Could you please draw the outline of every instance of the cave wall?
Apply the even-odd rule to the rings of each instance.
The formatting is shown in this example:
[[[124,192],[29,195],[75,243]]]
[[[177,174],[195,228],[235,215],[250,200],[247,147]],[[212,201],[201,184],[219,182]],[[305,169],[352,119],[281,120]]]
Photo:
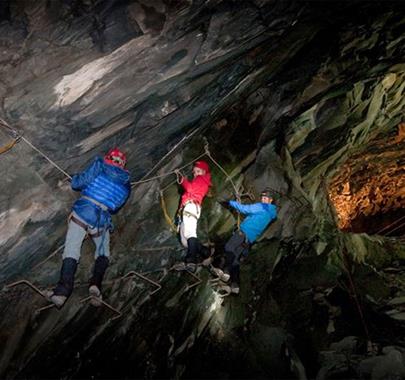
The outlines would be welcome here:
[[[243,286],[241,296],[221,302],[209,286],[207,273],[199,271],[203,285],[187,291],[193,278],[156,271],[181,258],[182,250],[163,218],[159,203],[159,189],[168,186],[173,177],[135,185],[130,201],[115,220],[117,228],[112,240],[113,260],[106,280],[114,281],[132,269],[147,273],[164,286],[158,294],[149,297],[150,286],[141,281],[115,281],[105,291],[107,301],[124,312],[124,317],[112,322],[110,312],[81,305],[92,261],[90,244],[86,242],[77,277],[77,291],[63,310],[32,313],[45,303],[25,289],[2,290],[0,332],[5,345],[1,350],[0,373],[8,377],[180,377],[212,377],[303,376],[303,362],[311,376],[321,367],[315,353],[349,333],[363,335],[359,322],[350,327],[330,312],[337,305],[325,300],[342,272],[341,253],[344,248],[358,261],[380,268],[404,258],[403,247],[396,242],[339,232],[327,197],[326,184],[351,155],[362,152],[373,137],[386,138],[394,134],[403,114],[403,22],[396,3],[386,3],[382,13],[378,3],[232,2],[101,1],[96,8],[89,2],[42,2],[1,5],[0,44],[4,50],[0,75],[1,116],[70,173],[80,170],[96,155],[117,144],[127,151],[133,180],[166,173],[202,154],[205,135],[212,153],[239,184],[256,195],[264,185],[274,188],[279,219],[266,231],[242,269]],[[45,288],[57,280],[60,256],[40,264],[63,243],[67,213],[75,196],[61,174],[22,142],[2,157],[0,167],[3,174],[1,211],[0,280],[2,285],[24,277]],[[215,241],[220,248],[236,220],[217,201],[232,197],[232,187],[218,168],[213,167],[214,195],[206,200],[200,226],[201,239]],[[174,215],[179,195],[175,184],[164,192],[170,216]],[[368,286],[363,292],[378,300],[392,293],[385,282],[379,291]],[[371,274],[367,270],[358,277],[370,283]],[[1,142],[8,138],[7,131],[1,129]]]

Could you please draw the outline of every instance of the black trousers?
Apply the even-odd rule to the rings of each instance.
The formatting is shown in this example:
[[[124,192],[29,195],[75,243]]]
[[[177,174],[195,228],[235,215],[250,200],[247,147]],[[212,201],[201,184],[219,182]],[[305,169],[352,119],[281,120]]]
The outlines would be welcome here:
[[[210,249],[201,244],[198,238],[190,238],[187,240],[188,248],[187,253],[185,258],[185,262],[188,263],[196,263],[201,261],[210,256]]]
[[[250,246],[248,242],[245,234],[241,231],[235,231],[231,237],[227,242],[225,246],[225,260],[224,271],[230,274],[230,278],[231,282],[236,282],[238,285],[240,282],[240,262],[242,257],[246,257],[248,255]]]

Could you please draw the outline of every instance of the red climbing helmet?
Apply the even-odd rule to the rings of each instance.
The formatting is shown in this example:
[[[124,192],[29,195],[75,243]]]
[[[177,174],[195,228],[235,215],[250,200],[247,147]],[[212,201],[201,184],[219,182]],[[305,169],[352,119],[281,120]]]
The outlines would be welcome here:
[[[126,156],[122,151],[117,148],[113,148],[108,151],[104,158],[104,162],[111,165],[117,166],[123,168],[125,167],[127,161]]]
[[[199,168],[205,171],[205,172],[209,172],[209,166],[207,162],[203,161],[197,161],[194,163],[194,167]]]

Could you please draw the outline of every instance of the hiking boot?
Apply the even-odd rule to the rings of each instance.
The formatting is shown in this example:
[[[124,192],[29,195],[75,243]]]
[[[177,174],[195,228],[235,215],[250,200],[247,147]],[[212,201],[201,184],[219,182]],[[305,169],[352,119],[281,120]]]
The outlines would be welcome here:
[[[43,293],[47,301],[48,301],[54,304],[57,308],[61,308],[63,306],[67,299],[67,297],[62,295],[55,295],[53,291],[47,290],[49,291],[44,291]]]
[[[177,263],[172,266],[172,270],[173,269],[177,271],[182,271],[186,270],[186,264],[183,262],[179,262],[181,263]]]
[[[54,304],[57,308],[61,308],[71,294],[73,290],[75,273],[77,269],[77,260],[70,258],[66,258],[62,260],[62,265],[60,273],[60,278],[55,288],[51,291],[46,291],[43,293],[46,299],[50,302]]]
[[[206,267],[209,267],[212,263],[214,259],[215,247],[215,246],[211,245],[213,246],[207,247],[203,246],[206,250],[206,254],[205,258],[201,261],[201,264]]]
[[[218,295],[222,298],[230,295],[232,291],[231,290],[230,286],[226,285],[223,285],[219,287],[218,286],[217,291]]]
[[[95,261],[94,267],[93,270],[93,274],[89,281],[89,288],[91,288],[94,284],[101,294],[102,283],[104,276],[109,264],[109,260],[108,257],[104,256],[99,256]]]
[[[234,294],[239,294],[240,291],[239,284],[235,282],[232,282],[231,287],[231,292]]]
[[[190,263],[185,264],[185,269],[190,272],[194,273],[196,270],[197,265],[194,263],[190,262]]]
[[[201,265],[205,267],[209,267],[211,264],[213,260],[213,257],[209,257],[205,259],[201,262]]]
[[[213,267],[212,268],[213,273],[214,273],[221,281],[228,282],[230,278],[230,275],[219,268]]]
[[[95,285],[91,285],[89,288],[89,294],[92,298],[90,300],[90,304],[95,307],[98,307],[102,305],[102,301],[101,303],[102,297],[101,292],[99,288]]]

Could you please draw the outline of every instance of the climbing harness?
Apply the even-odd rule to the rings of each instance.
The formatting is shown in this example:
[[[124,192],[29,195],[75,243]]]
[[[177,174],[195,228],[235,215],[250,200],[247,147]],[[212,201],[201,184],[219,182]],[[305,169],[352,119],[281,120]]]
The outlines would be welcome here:
[[[85,237],[86,239],[88,235],[89,236],[93,238],[96,238],[101,236],[105,234],[106,228],[101,229],[94,233],[90,233],[90,226],[83,222],[79,219],[74,216],[73,213],[71,213],[68,219],[68,220],[73,222],[82,228],[86,231],[86,235]]]
[[[171,230],[175,233],[177,233],[177,229],[174,224],[167,211],[166,204],[164,198],[164,191],[168,188],[175,183],[180,183],[179,178],[180,169],[181,170],[187,167],[197,161],[202,157],[207,156],[220,170],[226,177],[231,184],[233,188],[235,195],[236,199],[240,202],[241,198],[239,191],[236,186],[232,179],[222,166],[213,158],[209,150],[209,143],[205,140],[206,142],[204,146],[204,153],[200,155],[193,160],[189,162],[181,167],[167,173],[147,179],[135,182],[131,182],[131,185],[133,185],[150,181],[162,178],[172,174],[176,174],[176,180],[170,183],[164,188],[160,190],[160,200],[161,206],[165,219],[169,225]],[[240,229],[240,214],[238,213],[237,222],[238,229]],[[252,193],[242,194],[251,197]],[[177,210],[177,214],[181,214],[181,209]],[[189,216],[195,217],[195,215],[190,214]]]
[[[108,211],[108,207],[105,205],[94,199],[90,197],[85,195],[81,195],[81,198],[89,201],[97,206],[104,211]]]

